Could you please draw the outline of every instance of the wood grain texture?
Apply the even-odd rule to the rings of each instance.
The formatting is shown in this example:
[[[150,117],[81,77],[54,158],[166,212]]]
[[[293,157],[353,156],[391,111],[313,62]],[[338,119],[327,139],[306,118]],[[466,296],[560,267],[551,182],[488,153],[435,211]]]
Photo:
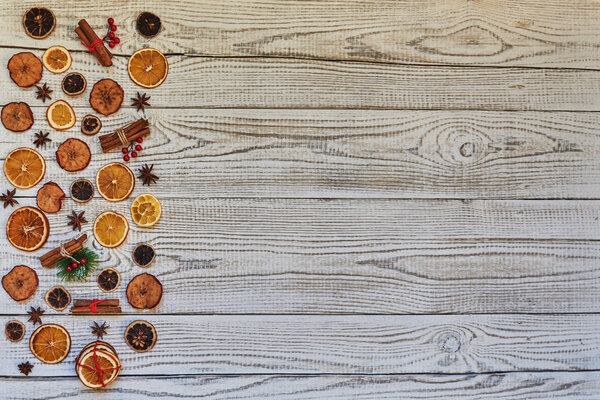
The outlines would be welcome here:
[[[93,340],[89,327],[93,320],[105,321],[111,326],[105,340],[114,345],[123,364],[122,375],[185,374],[293,374],[340,373],[363,374],[427,373],[471,373],[549,370],[597,370],[600,365],[600,315],[508,315],[450,316],[263,316],[152,316],[134,315],[123,317],[95,317],[49,316],[43,321],[61,324],[70,332],[73,344],[71,354],[60,364],[46,366],[32,357],[26,340],[14,345],[2,338],[0,374],[4,376],[19,376],[17,364],[25,359],[34,361],[33,376],[74,376],[74,358],[83,347]],[[146,319],[156,327],[158,341],[151,351],[141,354],[129,349],[122,339],[125,326],[137,319]],[[2,326],[12,317],[2,316],[0,322]],[[28,322],[27,329],[33,329]]]
[[[169,75],[164,83],[151,91],[152,99],[151,103],[154,107],[187,108],[207,107],[226,108],[364,108],[387,109],[452,109],[574,111],[598,111],[600,107],[600,70],[553,70],[514,68],[449,67],[439,66],[432,67],[306,60],[250,58],[203,58],[175,55],[169,57]],[[114,57],[112,67],[101,67],[91,54],[74,53],[72,70],[83,73],[90,84],[88,90],[71,103],[78,106],[88,106],[87,98],[93,84],[101,78],[112,78],[122,85],[127,99],[134,96],[137,91],[144,91],[131,82],[126,71],[127,57]],[[0,86],[14,89],[5,101],[24,101],[36,104],[34,90],[19,90],[11,80],[7,70],[0,77]],[[63,77],[46,73],[41,79],[56,90],[55,95],[61,96],[59,83]],[[4,47],[0,52],[0,60],[8,61],[16,50]],[[42,51],[34,50],[35,55],[41,56]]]
[[[598,312],[600,279],[597,221],[600,205],[598,201],[425,201],[273,199],[162,199],[163,217],[153,229],[138,229],[130,220],[128,202],[113,204],[96,198],[85,208],[68,201],[60,214],[50,215],[51,238],[44,248],[30,255],[17,250],[4,241],[0,245],[0,254],[7,268],[20,264],[33,266],[40,275],[40,288],[34,299],[22,304],[12,301],[4,291],[0,291],[0,305],[5,313],[23,313],[31,305],[43,305],[44,291],[59,283],[54,270],[41,268],[37,257],[75,234],[66,225],[66,215],[73,211],[85,210],[90,223],[83,228],[91,236],[91,223],[100,212],[111,209],[126,215],[133,227],[126,242],[120,249],[108,250],[92,244],[102,255],[102,267],[116,267],[122,275],[122,285],[113,296],[120,298],[125,312],[136,312],[126,303],[125,288],[130,279],[144,271],[131,263],[131,252],[137,243],[148,240],[156,249],[159,257],[149,271],[161,280],[165,289],[163,300],[152,313],[365,313]],[[67,284],[73,297],[86,298],[102,296],[94,282]],[[0,214],[0,227],[4,225],[10,213],[10,208]],[[21,199],[21,205],[34,204],[32,199]]]
[[[284,376],[270,375],[248,376],[177,376],[155,377],[121,377],[103,391],[103,395],[115,400],[146,399],[170,399],[195,398],[224,400],[243,399],[273,399],[296,400],[333,399],[347,398],[368,400],[399,399],[450,398],[456,400],[468,400],[483,399],[492,400],[555,399],[568,400],[597,399],[600,394],[600,374],[596,372],[537,372],[482,375],[429,376],[425,375],[377,376]],[[6,400],[47,400],[50,392],[57,398],[97,399],[101,394],[96,391],[86,390],[76,378],[47,379],[30,377],[26,379],[10,378],[0,378],[0,393]]]
[[[398,198],[600,198],[600,137],[596,129],[600,124],[600,115],[596,113],[496,112],[466,111],[316,110],[294,110],[148,109],[146,114],[151,124],[151,135],[146,138],[140,161],[130,163],[135,172],[142,162],[153,163],[161,180],[150,188],[158,196],[170,196],[174,187],[183,188],[177,195],[186,198],[209,197],[375,197]],[[44,107],[34,107],[35,125],[26,133],[6,132],[1,139],[0,160],[18,146],[32,146],[34,132],[41,130],[50,131],[52,142],[39,151],[48,159],[46,179],[54,181],[67,188],[75,176],[60,169],[54,159],[54,151],[66,137],[75,136],[87,142],[93,153],[91,165],[80,174],[91,178],[102,165],[120,159],[119,151],[103,154],[97,139],[81,136],[79,123],[65,133],[53,132],[46,123]],[[103,120],[103,133],[110,132],[142,115],[128,108]],[[92,110],[82,106],[75,109],[80,119]],[[0,172],[0,188],[11,186]],[[34,196],[36,189],[19,191],[19,195]]]
[[[475,1],[453,0],[441,2],[432,0],[406,1],[379,0],[327,1],[312,2],[275,0],[261,1],[256,0],[234,1],[200,0],[173,3],[137,0],[117,3],[94,4],[95,13],[90,16],[88,4],[73,0],[57,2],[49,0],[11,1],[3,1],[0,9],[5,21],[0,28],[0,37],[10,38],[13,46],[38,47],[46,45],[25,35],[20,20],[28,7],[47,5],[59,16],[59,24],[48,40],[68,44],[69,48],[81,50],[81,46],[73,41],[73,28],[81,17],[85,17],[101,32],[106,29],[105,20],[109,14],[115,17],[122,43],[116,52],[129,53],[147,44],[167,52],[220,56],[268,56],[406,63],[432,63],[474,65],[508,65],[597,68],[600,60],[599,43],[600,32],[597,21],[600,17],[600,6],[595,2],[579,0],[567,3],[557,0],[541,2],[533,0],[517,1]],[[164,29],[155,39],[147,40],[135,31],[135,19],[141,10],[151,10],[162,18]]]

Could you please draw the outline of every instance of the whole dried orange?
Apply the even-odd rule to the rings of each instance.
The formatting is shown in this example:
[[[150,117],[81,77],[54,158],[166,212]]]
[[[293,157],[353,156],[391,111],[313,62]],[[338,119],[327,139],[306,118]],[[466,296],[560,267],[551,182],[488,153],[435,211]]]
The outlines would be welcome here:
[[[36,329],[31,336],[29,346],[33,355],[41,361],[48,364],[57,364],[64,360],[70,352],[71,344],[71,338],[67,330],[61,326],[56,324],[45,324]]]
[[[35,150],[28,148],[17,148],[8,154],[4,163],[4,173],[11,184],[16,187],[22,189],[27,189],[32,187],[41,181],[45,174],[46,166],[43,157]]]
[[[126,165],[116,162],[103,166],[98,172],[96,176],[96,186],[101,196],[107,200],[113,202],[123,201],[131,195],[135,185],[135,178],[131,170]]]
[[[76,115],[74,110],[71,105],[67,102],[63,100],[58,100],[48,106],[46,113],[46,118],[48,122],[51,127],[57,130],[65,130],[70,128],[75,125],[76,121]]]
[[[129,225],[125,217],[118,213],[111,211],[107,211],[100,214],[94,221],[93,232],[96,239],[100,245],[109,248],[113,248],[117,247],[123,243],[127,237],[129,230]]]
[[[15,210],[10,216],[7,222],[6,232],[9,242],[17,249],[30,252],[38,249],[43,246],[47,239],[49,234],[49,224],[45,215],[37,208],[26,206]]]
[[[133,221],[139,226],[144,227],[149,227],[155,225],[161,217],[161,205],[157,198],[153,195],[148,193],[144,193],[136,197],[132,203],[130,208]]]
[[[128,73],[133,82],[140,86],[147,88],[153,88],[158,86],[163,83],[167,76],[168,72],[168,63],[166,58],[161,52],[156,49],[150,48],[145,48],[137,51],[131,56],[128,62]]]
[[[42,61],[45,67],[51,72],[57,74],[63,73],[69,69],[72,63],[72,59],[70,53],[65,47],[61,46],[52,46],[46,50],[42,57]]]

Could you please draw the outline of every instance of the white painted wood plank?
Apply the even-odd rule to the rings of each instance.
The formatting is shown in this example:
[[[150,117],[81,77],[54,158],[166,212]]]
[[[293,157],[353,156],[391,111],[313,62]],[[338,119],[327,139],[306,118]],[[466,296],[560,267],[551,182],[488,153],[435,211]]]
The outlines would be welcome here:
[[[155,377],[121,377],[108,387],[99,392],[86,389],[74,378],[0,378],[0,394],[7,399],[47,400],[49,392],[57,398],[97,399],[105,397],[116,400],[151,399],[171,399],[194,398],[226,400],[241,399],[273,399],[296,400],[333,399],[347,398],[370,400],[393,399],[431,399],[450,398],[456,400],[482,399],[491,400],[554,399],[568,400],[597,399],[600,395],[600,374],[596,372],[537,372],[482,375],[453,375],[447,376],[421,375],[379,376],[277,376],[270,375],[248,376],[177,376]]]
[[[518,68],[432,67],[269,58],[203,58],[175,55],[169,57],[169,75],[164,84],[147,92],[152,96],[151,104],[156,107],[186,108],[195,107],[255,108],[354,108],[529,110],[598,111],[600,106],[600,70],[553,70]],[[123,85],[127,100],[141,90],[130,80],[126,71],[127,57],[114,57],[112,67],[101,67],[92,54],[74,53],[71,70],[83,73],[89,83],[89,91],[95,82],[103,78],[111,78]],[[11,89],[10,94],[3,102],[20,101],[35,103],[34,90],[18,90],[6,70],[0,74],[0,86]],[[59,97],[62,75],[50,75],[46,70],[41,82],[48,82]],[[3,47],[0,51],[0,62],[6,62],[19,50]],[[76,106],[87,106],[87,93],[72,102]],[[43,51],[34,50],[40,57]]]
[[[73,341],[72,352],[65,361],[56,365],[44,365],[32,356],[26,341],[11,345],[2,337],[0,376],[19,376],[17,364],[28,359],[34,364],[33,376],[74,376],[74,358],[83,347],[93,340],[89,327],[92,320],[106,321],[111,326],[105,339],[115,346],[123,365],[122,373],[126,375],[179,374],[298,374],[335,373],[370,374],[420,373],[466,373],[550,370],[594,370],[600,366],[600,334],[597,328],[600,321],[600,315],[559,315],[395,316],[178,316],[147,316],[141,314],[124,317],[96,317],[48,316],[44,322],[59,323],[69,330]],[[159,340],[150,352],[139,354],[128,348],[123,339],[124,329],[131,321],[142,318],[154,324]],[[2,325],[13,316],[1,316],[0,321]],[[27,322],[30,333],[33,326]]]
[[[0,6],[4,21],[0,29],[0,37],[12,45],[27,47],[39,47],[49,43],[68,44],[70,48],[83,49],[73,41],[73,28],[83,16],[100,32],[106,29],[105,23],[107,16],[115,16],[122,42],[117,51],[128,53],[146,44],[171,52],[223,56],[269,56],[359,60],[407,63],[435,63],[473,65],[510,65],[597,68],[600,60],[599,43],[600,32],[597,21],[600,16],[600,6],[595,2],[579,0],[567,3],[557,0],[542,2],[533,0],[493,2],[445,1],[424,0],[405,2],[386,0],[323,1],[315,2],[273,0],[265,1],[252,0],[238,1],[198,0],[179,2],[136,0],[95,3],[91,13],[88,4],[73,0],[59,2],[48,0],[4,0]],[[37,41],[26,36],[21,24],[22,15],[28,7],[49,6],[58,15],[58,26],[46,41]],[[164,29],[155,39],[147,40],[135,31],[135,19],[141,10],[152,10],[162,18]]]

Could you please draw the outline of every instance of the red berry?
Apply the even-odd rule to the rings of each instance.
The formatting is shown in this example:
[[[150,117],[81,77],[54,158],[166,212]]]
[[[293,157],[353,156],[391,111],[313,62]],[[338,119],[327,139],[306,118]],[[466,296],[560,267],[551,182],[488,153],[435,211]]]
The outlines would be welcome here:
[[[122,149],[123,154],[127,154],[128,152],[128,148],[125,147],[123,148]]]
[[[108,36],[110,39],[114,39],[115,38],[115,34],[113,32],[109,32]]]
[[[113,25],[114,23],[114,19],[112,18],[108,18],[108,19],[107,21],[109,25]]]
[[[66,267],[66,271],[71,272],[72,270],[71,266],[70,265]]]
[[[130,159],[131,158],[127,155],[126,155],[123,157],[124,161],[128,162]]]
[[[115,31],[117,30],[117,26],[115,25],[111,25],[110,28],[110,30],[114,32]]]
[[[115,46],[115,42],[113,41],[111,41],[108,43],[111,48],[114,48]]]
[[[117,37],[115,37],[114,40],[115,43],[118,44],[120,43],[120,39]]]
[[[76,269],[78,267],[78,263],[74,262],[71,264],[71,268],[74,269]]]
[[[136,157],[138,156],[137,152],[133,151],[131,154],[131,156],[135,158]]]
[[[141,151],[142,150],[142,146],[138,144],[138,145],[135,146],[135,148],[137,151]]]
[[[87,260],[84,258],[83,258],[80,260],[80,264],[86,264]]]
[[[140,137],[136,139],[137,143],[142,143],[143,142],[143,138],[141,137]]]

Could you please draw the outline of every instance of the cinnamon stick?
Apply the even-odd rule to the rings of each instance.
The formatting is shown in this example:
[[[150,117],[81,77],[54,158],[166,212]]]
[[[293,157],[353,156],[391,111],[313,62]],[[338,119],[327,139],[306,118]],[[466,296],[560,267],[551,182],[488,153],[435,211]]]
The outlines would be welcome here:
[[[102,307],[98,306],[96,311],[98,311],[96,313],[92,313],[90,309],[82,309],[74,307],[70,309],[70,312],[74,314],[78,314],[82,315],[87,314],[118,314],[122,312],[121,308],[112,306],[110,307]]]
[[[112,55],[104,45],[104,43],[97,35],[85,19],[81,19],[78,24],[79,25],[75,30],[76,33],[80,38],[85,46],[89,48],[93,44],[98,43],[94,48],[90,50],[96,57],[103,66],[112,66]]]
[[[144,119],[140,119],[122,128],[127,143],[123,143],[122,138],[116,131],[112,133],[99,136],[100,142],[103,152],[107,152],[118,147],[126,147],[131,142],[150,133],[148,121]]]
[[[89,299],[74,299],[73,302],[73,306],[77,308],[80,307],[88,307],[92,304],[93,300]],[[97,306],[98,308],[102,307],[111,306],[119,306],[119,299],[105,299],[105,300],[98,304]]]
[[[112,314],[121,313],[121,309],[119,305],[119,299],[105,299],[101,300],[93,299],[75,299],[73,302],[73,306],[70,310],[71,313],[76,314]]]
[[[40,258],[41,265],[46,268],[53,268],[55,264],[64,258],[60,253],[61,249],[59,246],[43,255]],[[70,241],[64,244],[65,249],[70,255],[82,249],[83,248],[83,244],[87,239],[87,235],[83,234],[78,238]]]

